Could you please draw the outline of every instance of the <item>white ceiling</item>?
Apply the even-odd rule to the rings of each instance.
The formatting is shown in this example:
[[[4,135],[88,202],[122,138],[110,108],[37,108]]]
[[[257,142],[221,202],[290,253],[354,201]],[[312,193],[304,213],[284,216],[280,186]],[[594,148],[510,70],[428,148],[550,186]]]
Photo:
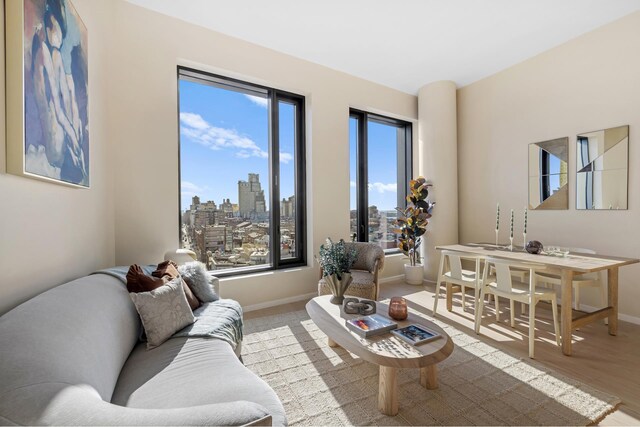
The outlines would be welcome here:
[[[128,0],[135,4],[248,41],[413,94],[424,84],[439,80],[453,80],[460,86],[466,85],[524,60],[582,34],[640,9],[640,0],[315,0]]]

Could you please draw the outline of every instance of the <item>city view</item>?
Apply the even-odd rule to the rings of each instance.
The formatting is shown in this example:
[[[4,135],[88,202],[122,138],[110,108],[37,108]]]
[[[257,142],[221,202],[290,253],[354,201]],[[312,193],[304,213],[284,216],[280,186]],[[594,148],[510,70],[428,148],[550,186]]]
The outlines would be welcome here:
[[[218,270],[270,264],[270,216],[267,208],[268,204],[260,180],[259,174],[249,173],[247,179],[237,181],[237,203],[232,203],[230,198],[223,199],[218,205],[213,201],[202,201],[198,195],[193,196],[189,208],[182,211],[182,222],[181,237],[182,247],[193,250],[200,261],[206,264],[209,270]],[[280,244],[281,260],[295,256],[295,195],[280,200]]]

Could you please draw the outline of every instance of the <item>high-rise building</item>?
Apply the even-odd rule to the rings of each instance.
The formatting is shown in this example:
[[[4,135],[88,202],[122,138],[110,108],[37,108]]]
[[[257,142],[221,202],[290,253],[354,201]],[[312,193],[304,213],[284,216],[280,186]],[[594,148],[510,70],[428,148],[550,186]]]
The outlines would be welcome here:
[[[288,198],[289,199],[283,198],[280,204],[280,214],[281,218],[290,218],[294,217],[295,213],[295,195]]]
[[[266,202],[264,194],[264,190],[261,189],[261,185],[259,179],[259,174],[249,173],[248,176],[248,181],[238,181],[238,189],[239,211],[240,216],[244,217],[248,217],[253,213],[266,213]]]

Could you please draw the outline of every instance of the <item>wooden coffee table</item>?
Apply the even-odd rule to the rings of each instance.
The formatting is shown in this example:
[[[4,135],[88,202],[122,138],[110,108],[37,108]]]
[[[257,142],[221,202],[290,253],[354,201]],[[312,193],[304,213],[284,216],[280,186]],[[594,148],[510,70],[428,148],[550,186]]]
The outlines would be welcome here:
[[[369,338],[363,338],[347,328],[345,324],[345,320],[360,316],[346,314],[342,311],[341,306],[329,303],[330,295],[314,297],[306,306],[307,312],[318,328],[326,334],[332,347],[340,346],[364,360],[379,366],[379,379],[378,408],[383,414],[392,416],[398,414],[397,372],[398,368],[415,368],[420,369],[420,384],[428,389],[434,389],[438,387],[436,364],[447,358],[452,353],[454,346],[452,341],[443,329],[426,319],[410,313],[406,320],[397,322],[399,328],[412,323],[417,323],[425,326],[441,334],[441,338],[418,346],[414,346],[390,333],[383,334]],[[388,305],[383,302],[377,302],[377,313],[388,317]]]

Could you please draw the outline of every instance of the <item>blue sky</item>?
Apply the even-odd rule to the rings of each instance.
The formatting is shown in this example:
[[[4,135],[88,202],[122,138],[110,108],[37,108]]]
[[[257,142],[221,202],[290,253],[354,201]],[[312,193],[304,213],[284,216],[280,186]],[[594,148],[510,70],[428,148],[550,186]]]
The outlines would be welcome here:
[[[179,86],[180,93],[181,173],[181,208],[186,209],[190,205],[192,196],[199,195],[202,201],[213,200],[218,204],[228,197],[232,203],[238,203],[237,180],[246,180],[248,173],[259,173],[265,197],[269,198],[268,177],[268,115],[266,98],[253,97],[240,93],[180,79]],[[396,129],[389,126],[369,123],[369,201],[382,209],[393,209],[396,205]],[[294,105],[280,103],[280,142],[281,198],[294,195]],[[350,143],[350,164],[355,165],[355,146]],[[355,183],[355,170],[352,165],[351,184]],[[352,204],[355,200],[355,189],[352,185]],[[355,137],[351,131],[351,141]]]

